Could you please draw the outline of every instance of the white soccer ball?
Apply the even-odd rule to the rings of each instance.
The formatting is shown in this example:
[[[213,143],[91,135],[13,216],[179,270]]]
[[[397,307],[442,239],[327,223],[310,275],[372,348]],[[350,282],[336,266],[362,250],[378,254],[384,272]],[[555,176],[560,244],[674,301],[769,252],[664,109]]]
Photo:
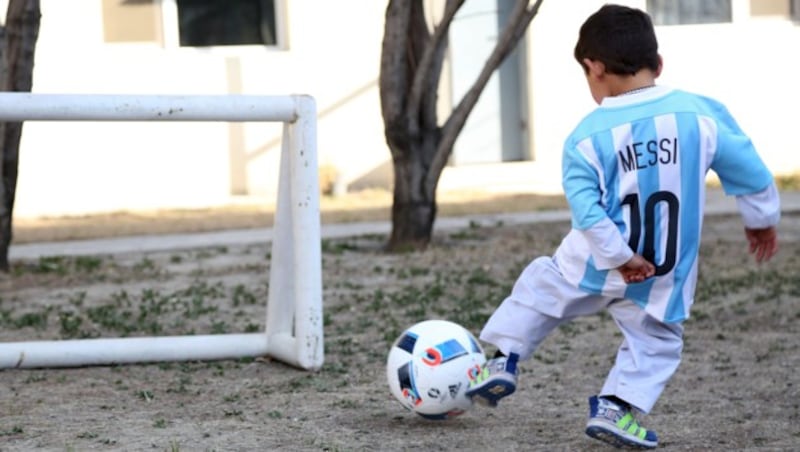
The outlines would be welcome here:
[[[480,366],[486,362],[484,351],[476,339],[468,330],[453,322],[442,320],[427,320],[413,325],[401,334],[391,347],[387,360],[387,379],[391,393],[404,407],[428,419],[447,419],[462,414],[472,406],[472,402],[465,394],[470,378],[478,373]]]

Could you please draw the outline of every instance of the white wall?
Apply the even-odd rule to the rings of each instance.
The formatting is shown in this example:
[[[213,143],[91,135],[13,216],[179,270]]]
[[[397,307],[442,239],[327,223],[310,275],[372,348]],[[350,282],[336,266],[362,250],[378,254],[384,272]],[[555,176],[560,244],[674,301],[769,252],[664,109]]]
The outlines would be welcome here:
[[[775,173],[782,174],[800,171],[800,157],[794,137],[798,121],[796,111],[800,101],[800,62],[796,56],[800,45],[800,27],[788,21],[754,21],[742,23],[702,26],[663,27],[659,29],[664,66],[661,83],[705,94],[722,101],[737,119],[740,125],[750,136],[767,164]]]
[[[319,163],[338,167],[346,181],[354,180],[390,160],[384,139],[377,83],[386,1],[340,0],[287,0],[289,51],[250,47],[199,49],[163,48],[157,44],[104,44],[100,0],[42,0],[42,22],[36,57],[34,92],[62,93],[277,94],[304,93],[315,96],[319,108]],[[280,126],[248,123],[244,128],[221,123],[78,123],[30,122],[25,124],[15,216],[34,216],[177,207],[205,207],[231,202],[231,143],[242,141],[247,163],[243,173],[249,195],[272,200],[276,182]],[[757,145],[771,169],[777,173],[800,171],[800,153],[792,147],[796,118],[780,111],[794,111],[800,100],[796,79],[800,63],[794,56],[800,42],[800,27],[786,20],[751,20],[741,13],[748,0],[734,0],[736,16],[733,24],[657,28],[665,67],[660,83],[711,95],[725,102]],[[606,1],[584,0],[576,2],[545,1],[528,34],[531,112],[531,147],[536,157],[535,162],[448,168],[441,178],[440,189],[472,187],[560,192],[561,143],[577,122],[594,107],[582,71],[571,55],[581,22]],[[642,8],[644,0],[624,2]]]
[[[320,114],[318,127],[319,163],[337,165],[345,178],[354,178],[384,163],[389,157],[383,138],[377,84],[385,2],[294,0],[288,2],[289,51],[252,47],[224,47],[208,49],[164,48],[154,43],[129,44],[104,44],[100,0],[42,0],[42,18],[34,75],[34,93],[64,93],[223,94],[230,93],[279,95],[301,93],[315,96]],[[142,209],[212,206],[231,202],[231,186],[229,144],[239,129],[223,123],[123,123],[27,122],[24,128],[15,216],[24,217]],[[278,124],[249,124],[243,127],[247,165],[244,171],[249,194],[274,201],[281,128]]]
[[[793,114],[800,102],[800,60],[795,56],[800,45],[800,26],[784,19],[751,19],[746,15],[749,2],[742,0],[734,0],[734,23],[726,24],[682,26],[658,26],[657,31],[664,69],[658,83],[711,96],[725,103],[754,142],[766,163],[776,174],[784,174],[800,171],[800,152],[793,148],[793,136],[798,116]],[[553,174],[560,175],[560,158],[563,140],[582,117],[594,107],[582,70],[572,56],[579,29],[584,19],[607,2],[600,0],[585,0],[571,3],[568,9],[558,2],[545,2],[529,30],[533,130],[532,137],[537,162],[531,165],[531,174],[546,178]],[[643,9],[645,1],[629,1],[624,3]]]

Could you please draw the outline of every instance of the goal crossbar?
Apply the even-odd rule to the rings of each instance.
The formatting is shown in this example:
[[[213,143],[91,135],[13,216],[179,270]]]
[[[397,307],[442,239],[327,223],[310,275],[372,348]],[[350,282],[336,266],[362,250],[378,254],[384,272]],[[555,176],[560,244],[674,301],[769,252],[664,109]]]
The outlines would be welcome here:
[[[316,132],[316,106],[313,98],[305,95],[269,96],[234,95],[147,95],[0,93],[0,121],[176,121],[283,122],[277,202],[273,232],[265,330],[261,333],[81,339],[0,343],[0,368],[76,367],[80,366],[154,362],[233,359],[268,355],[301,369],[314,370],[321,368],[324,358],[321,259],[321,243]]]

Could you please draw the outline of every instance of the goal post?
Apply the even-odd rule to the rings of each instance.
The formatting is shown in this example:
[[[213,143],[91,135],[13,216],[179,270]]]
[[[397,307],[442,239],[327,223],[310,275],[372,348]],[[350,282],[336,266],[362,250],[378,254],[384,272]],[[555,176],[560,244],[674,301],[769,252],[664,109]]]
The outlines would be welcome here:
[[[305,370],[318,370],[324,362],[321,257],[321,242],[316,131],[316,104],[312,97],[305,95],[270,96],[232,95],[148,95],[0,93],[0,121],[178,121],[283,122],[278,189],[271,257],[265,328],[258,333],[80,339],[0,343],[0,368],[39,368],[175,361],[214,360],[269,356]]]

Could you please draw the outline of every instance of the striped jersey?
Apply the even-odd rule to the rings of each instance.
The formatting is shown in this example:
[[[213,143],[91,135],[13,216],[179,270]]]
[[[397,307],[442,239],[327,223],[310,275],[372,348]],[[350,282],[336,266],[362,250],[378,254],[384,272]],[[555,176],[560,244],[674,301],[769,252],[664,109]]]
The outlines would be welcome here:
[[[718,175],[726,194],[737,196],[759,193],[774,185],[772,176],[749,140],[723,105],[709,98],[658,86],[632,94],[607,98],[581,122],[566,140],[563,154],[562,183],[572,214],[572,228],[555,253],[556,262],[567,281],[587,292],[632,300],[654,317],[665,322],[677,322],[688,318],[696,287],[699,249],[705,199],[705,179],[709,168]],[[655,276],[640,283],[626,284],[617,268],[631,259],[634,250],[656,266]]]

